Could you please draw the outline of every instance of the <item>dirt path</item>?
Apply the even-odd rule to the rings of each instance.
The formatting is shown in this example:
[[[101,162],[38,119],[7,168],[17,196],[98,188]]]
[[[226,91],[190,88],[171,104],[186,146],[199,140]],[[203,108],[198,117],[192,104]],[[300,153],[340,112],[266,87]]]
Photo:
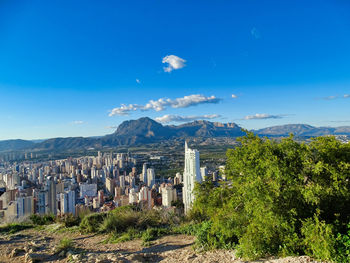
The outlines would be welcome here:
[[[9,263],[28,262],[32,262],[37,259],[41,262],[91,262],[95,263],[122,262],[182,262],[202,263],[227,262],[241,263],[245,261],[235,259],[234,252],[222,250],[200,253],[194,251],[192,247],[194,241],[194,237],[183,235],[165,236],[155,241],[148,247],[143,247],[141,241],[137,240],[114,244],[106,244],[102,242],[108,237],[105,235],[81,235],[78,233],[49,233],[46,231],[38,231],[32,229],[6,236],[0,235],[0,262]],[[55,246],[64,238],[69,238],[73,240],[76,251],[69,254],[60,256],[54,253]],[[305,263],[314,262],[308,257],[301,257],[295,258],[289,257],[289,258],[270,260],[261,260],[255,262],[288,263]]]

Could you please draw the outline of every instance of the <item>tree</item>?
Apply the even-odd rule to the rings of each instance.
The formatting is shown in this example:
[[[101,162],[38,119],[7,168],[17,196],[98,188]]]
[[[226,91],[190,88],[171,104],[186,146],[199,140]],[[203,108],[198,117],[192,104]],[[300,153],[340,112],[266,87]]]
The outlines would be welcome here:
[[[242,256],[253,259],[270,255],[293,255],[303,253],[308,253],[321,259],[329,259],[335,254],[334,243],[334,237],[336,233],[342,233],[346,231],[346,227],[350,220],[350,193],[349,189],[350,165],[350,146],[339,142],[333,137],[321,137],[315,139],[309,144],[295,142],[293,135],[279,142],[265,138],[261,138],[249,132],[246,136],[239,139],[240,146],[227,151],[227,160],[225,173],[228,178],[228,182],[217,187],[208,181],[196,186],[196,199],[193,206],[193,214],[197,219],[211,222],[211,238],[208,242],[214,247],[224,247],[235,243]],[[313,240],[317,234],[320,240],[324,240],[322,244],[303,242],[307,240]],[[319,254],[318,245],[330,251]]]

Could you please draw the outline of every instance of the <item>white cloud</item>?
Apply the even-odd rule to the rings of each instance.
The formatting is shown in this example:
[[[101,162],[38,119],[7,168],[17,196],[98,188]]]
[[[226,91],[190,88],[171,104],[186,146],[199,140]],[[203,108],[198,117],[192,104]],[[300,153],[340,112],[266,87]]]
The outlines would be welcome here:
[[[157,117],[155,120],[158,122],[162,123],[177,122],[185,122],[197,120],[207,120],[217,118],[221,116],[217,114],[213,114],[211,115],[206,115],[188,116],[170,115],[165,115],[161,117]]]
[[[170,72],[174,70],[180,69],[186,66],[185,63],[187,61],[175,55],[167,55],[162,59],[162,63],[168,64],[167,66],[163,68],[165,72]]]
[[[245,120],[264,119],[278,119],[282,118],[282,115],[278,115],[262,114],[256,114],[254,115],[249,115],[244,117]]]
[[[140,106],[136,104],[131,104],[127,105],[123,104],[121,106],[116,108],[112,109],[109,115],[109,116],[120,115],[128,115],[130,111],[135,111],[140,108]]]
[[[328,97],[323,97],[324,100],[333,100],[338,98],[338,96],[326,96]]]
[[[109,129],[117,129],[119,127],[117,126],[107,126],[104,128]]]
[[[259,31],[254,27],[251,29],[251,35],[256,39],[262,38],[261,37],[261,35]]]
[[[140,84],[142,82],[138,79],[136,79],[136,83]]]
[[[85,122],[81,120],[75,120],[77,121],[73,121],[72,124],[79,125],[86,123]]]
[[[169,107],[176,108],[185,108],[201,104],[210,103],[218,103],[221,99],[214,96],[207,97],[202,95],[196,94],[192,94],[194,95],[185,96],[181,98],[172,99],[166,98],[161,98],[157,100],[151,100],[145,105],[131,104],[127,105],[123,104],[119,107],[112,109],[109,116],[120,115],[128,115],[130,112],[138,110],[147,111],[149,110],[162,111]]]
[[[346,98],[350,98],[350,94],[346,94],[342,97]]]
[[[233,94],[230,96],[234,99],[236,99],[238,96],[234,94]]]

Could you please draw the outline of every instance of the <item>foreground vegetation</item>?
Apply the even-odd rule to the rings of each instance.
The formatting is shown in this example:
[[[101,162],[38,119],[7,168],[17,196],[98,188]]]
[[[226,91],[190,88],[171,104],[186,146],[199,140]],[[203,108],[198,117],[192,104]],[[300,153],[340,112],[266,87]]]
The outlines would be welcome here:
[[[264,138],[260,138],[249,132],[246,137],[240,139],[241,146],[227,152],[227,163],[225,171],[228,181],[216,187],[210,180],[196,186],[196,200],[193,207],[191,217],[200,225],[196,233],[199,244],[205,248],[235,248],[242,257],[250,259],[255,259],[272,255],[284,256],[306,254],[318,259],[339,262],[350,262],[350,144],[342,144],[333,137],[320,137],[313,140],[310,144],[298,143],[291,137],[278,142]]]
[[[307,144],[295,142],[292,136],[279,142],[248,133],[246,137],[240,139],[241,145],[227,152],[226,176],[228,180],[218,185],[209,180],[195,186],[196,199],[189,217],[183,218],[163,210],[140,210],[135,206],[120,207],[109,212],[88,214],[78,218],[68,215],[56,218],[51,215],[40,216],[33,215],[29,224],[11,224],[0,228],[0,233],[14,233],[30,227],[44,227],[53,223],[58,223],[67,231],[79,231],[83,233],[101,233],[108,234],[107,242],[115,243],[141,238],[144,246],[148,246],[158,237],[171,234],[184,234],[196,236],[196,247],[202,249],[236,249],[240,256],[247,259],[254,259],[271,256],[308,255],[317,259],[333,262],[350,262],[350,144],[342,144],[332,137],[320,137]],[[64,251],[73,247],[72,240],[63,240],[59,249]]]

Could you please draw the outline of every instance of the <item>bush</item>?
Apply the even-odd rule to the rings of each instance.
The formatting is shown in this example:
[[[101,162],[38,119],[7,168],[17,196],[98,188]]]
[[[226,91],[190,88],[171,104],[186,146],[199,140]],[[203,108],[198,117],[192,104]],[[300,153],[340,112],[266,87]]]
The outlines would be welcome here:
[[[72,240],[67,238],[63,238],[63,239],[59,241],[61,242],[56,246],[55,251],[55,253],[59,253],[63,251],[68,252],[66,251],[70,250],[74,249],[74,245]]]
[[[58,218],[58,221],[64,224],[64,226],[68,228],[71,227],[75,226],[79,226],[81,219],[78,217],[73,216],[75,215],[70,214],[66,214]]]
[[[196,231],[198,243],[204,248],[232,248],[236,246],[241,256],[248,259],[253,259],[271,256],[284,256],[306,254],[324,260],[335,260],[340,253],[347,256],[350,246],[349,236],[344,226],[350,222],[350,143],[342,144],[333,137],[321,137],[313,139],[309,144],[295,142],[292,136],[280,141],[261,138],[248,132],[246,137],[238,139],[240,146],[228,151],[225,172],[228,180],[217,184],[207,181],[195,185],[195,200],[188,218],[201,225]],[[339,233],[336,241],[335,233]]]
[[[345,263],[350,262],[350,222],[347,226],[347,233],[344,234],[338,233],[336,240],[336,250],[337,248],[336,254],[337,252],[336,262],[343,263]]]
[[[102,232],[108,233],[113,232],[120,233],[125,231],[130,227],[135,226],[137,223],[138,217],[137,212],[131,211],[126,211],[122,213],[108,213],[107,217],[105,218],[100,226],[99,230]]]
[[[309,218],[304,221],[301,230],[301,232],[304,237],[303,242],[306,248],[307,253],[315,258],[322,260],[332,260],[336,254],[334,249],[335,245],[335,238],[332,231],[332,226],[324,222],[326,221],[320,221],[317,215],[314,215],[314,218]]]
[[[26,229],[34,227],[32,226],[34,225],[23,223],[11,223],[0,227],[0,233],[7,234],[13,234]]]
[[[137,211],[130,207],[121,207],[110,211],[104,219],[102,223],[99,228],[100,232],[108,233],[112,232],[121,233],[125,231],[130,228],[134,228],[141,231],[145,230],[150,227],[160,226],[165,223],[161,221],[161,217],[157,211],[153,210]]]
[[[152,241],[160,237],[165,235],[173,233],[171,232],[173,231],[169,228],[149,228],[143,232],[141,237],[143,242],[147,242]]]
[[[129,228],[127,231],[121,234],[116,233],[112,233],[110,237],[105,241],[108,243],[117,243],[124,242],[132,240],[136,238],[140,238],[142,235],[143,234],[139,231],[133,228]]]
[[[30,217],[30,219],[33,223],[35,225],[46,225],[54,223],[56,219],[54,215],[52,214],[38,215],[40,214],[32,214]]]
[[[100,226],[104,220],[107,216],[107,214],[105,213],[95,213],[87,215],[83,218],[79,226],[81,232],[86,233],[94,233],[99,231]]]
[[[196,224],[191,223],[187,224],[181,225],[177,227],[174,227],[173,229],[173,233],[178,234],[183,234],[187,235],[196,236],[198,230],[201,226],[201,224]]]

